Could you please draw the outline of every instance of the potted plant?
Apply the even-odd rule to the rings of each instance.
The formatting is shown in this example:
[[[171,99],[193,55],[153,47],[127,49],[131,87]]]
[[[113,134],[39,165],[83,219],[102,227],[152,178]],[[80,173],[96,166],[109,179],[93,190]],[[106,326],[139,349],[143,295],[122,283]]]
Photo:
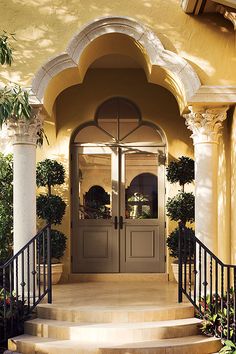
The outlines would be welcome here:
[[[37,187],[46,187],[48,193],[44,194],[40,194],[37,198],[37,215],[39,218],[44,220],[48,223],[56,225],[61,224],[63,217],[65,213],[66,204],[60,196],[52,194],[52,187],[63,184],[65,180],[65,170],[62,164],[54,160],[47,159],[37,164],[36,175]],[[52,268],[52,283],[54,284],[58,283],[61,277],[63,269],[63,264],[61,263],[61,259],[64,255],[66,247],[66,242],[67,238],[63,233],[55,229],[51,229],[51,246]]]
[[[179,223],[180,221],[185,227],[187,222],[192,223],[194,222],[195,206],[195,199],[193,193],[185,192],[185,185],[194,182],[194,161],[190,158],[183,156],[176,161],[172,161],[167,168],[167,179],[171,184],[175,183],[179,183],[181,190],[178,191],[178,194],[171,198],[168,198],[166,206],[167,211],[167,215],[170,219]],[[177,226],[170,234],[167,239],[167,247],[169,248],[170,254],[173,258],[178,259],[178,246],[179,230]],[[192,241],[191,234],[195,235],[193,229],[188,228],[190,237],[185,241],[188,246],[190,241],[190,247],[187,247],[186,258],[187,263],[193,257],[194,247]],[[172,268],[174,277],[178,282],[178,261],[176,260],[172,263]],[[187,275],[189,274],[189,270],[187,268]]]

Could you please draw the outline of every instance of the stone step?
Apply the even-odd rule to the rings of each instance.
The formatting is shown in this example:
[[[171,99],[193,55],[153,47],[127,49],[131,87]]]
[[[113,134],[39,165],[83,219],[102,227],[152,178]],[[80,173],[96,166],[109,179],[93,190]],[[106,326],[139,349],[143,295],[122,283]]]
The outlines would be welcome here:
[[[23,354],[191,354],[211,354],[219,351],[221,347],[221,344],[219,339],[197,335],[197,336],[184,337],[177,339],[169,339],[154,341],[148,341],[137,343],[126,344],[118,346],[113,345],[112,347],[108,345],[98,343],[94,344],[85,343],[81,344],[76,340],[58,340],[26,335],[22,335],[9,340],[9,350],[17,350]]]
[[[123,323],[115,324],[111,323],[93,324],[87,324],[63,321],[51,320],[36,318],[36,319],[25,322],[25,333],[30,335],[42,337],[48,337],[56,339],[65,339],[80,340],[81,344],[85,339],[91,343],[125,343],[142,341],[191,336],[199,334],[199,327],[201,320],[194,318],[168,321],[150,322]]]
[[[61,321],[78,322],[105,323],[112,322],[112,323],[137,322],[144,322],[172,320],[190,318],[194,316],[194,309],[192,305],[188,303],[184,303],[180,304],[155,306],[121,306],[117,307],[107,306],[85,306],[81,307],[77,306],[62,306],[50,304],[39,304],[37,307],[37,316],[40,318],[57,320]]]
[[[75,282],[129,282],[168,282],[168,274],[166,273],[91,273],[77,274],[79,273],[73,274],[73,273],[68,275],[68,282],[72,283]]]

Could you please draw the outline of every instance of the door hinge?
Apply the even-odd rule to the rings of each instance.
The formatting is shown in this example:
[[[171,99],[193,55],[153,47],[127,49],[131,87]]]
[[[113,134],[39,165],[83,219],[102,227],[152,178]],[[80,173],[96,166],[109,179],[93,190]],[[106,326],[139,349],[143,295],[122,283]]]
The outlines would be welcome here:
[[[72,194],[72,188],[71,186],[70,190],[71,196]]]
[[[166,187],[165,189],[165,195],[166,193]]]
[[[72,152],[70,155],[70,159],[72,163],[73,156]]]
[[[71,263],[73,263],[73,256],[71,256]]]
[[[72,230],[73,227],[73,223],[72,220],[70,224]]]
[[[165,220],[164,226],[166,229],[166,222]]]
[[[167,260],[166,254],[165,257],[165,264]]]

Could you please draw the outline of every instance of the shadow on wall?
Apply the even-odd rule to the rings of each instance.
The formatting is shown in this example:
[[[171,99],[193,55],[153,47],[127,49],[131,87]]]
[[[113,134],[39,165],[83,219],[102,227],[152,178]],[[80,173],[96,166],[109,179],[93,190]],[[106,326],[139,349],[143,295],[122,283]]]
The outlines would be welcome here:
[[[176,0],[144,0],[138,0],[128,3],[124,0],[109,2],[105,0],[100,0],[99,4],[94,0],[81,1],[73,0],[69,1],[57,0],[52,3],[47,0],[38,1],[32,0],[3,0],[1,4],[2,10],[0,16],[2,29],[15,33],[17,40],[14,44],[15,52],[15,58],[12,68],[1,71],[1,80],[17,82],[29,86],[33,76],[48,58],[63,52],[73,35],[78,32],[81,26],[99,17],[110,16],[114,15],[131,17],[149,26],[155,31],[166,48],[181,55],[194,64],[201,79],[204,80],[210,77],[215,80],[224,66],[224,79],[230,84],[233,76],[231,72],[233,65],[222,65],[222,60],[229,61],[233,58],[233,34],[232,25],[221,16],[208,14],[200,17],[189,16],[184,13]],[[218,56],[222,48],[225,54],[223,58]],[[229,67],[226,73],[225,67]],[[229,45],[225,46],[226,41]]]

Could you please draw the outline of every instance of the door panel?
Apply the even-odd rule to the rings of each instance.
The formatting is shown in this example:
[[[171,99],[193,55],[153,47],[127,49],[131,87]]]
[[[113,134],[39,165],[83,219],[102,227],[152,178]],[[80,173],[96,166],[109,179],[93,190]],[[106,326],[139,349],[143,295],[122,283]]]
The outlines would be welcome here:
[[[121,212],[125,218],[124,227],[120,232],[121,238],[121,248],[120,252],[121,262],[121,272],[165,272],[165,249],[164,226],[164,208],[160,206],[164,201],[164,171],[163,167],[159,166],[159,153],[156,148],[150,147],[137,148],[123,149],[122,154],[122,162],[121,193],[123,202],[121,205]]]
[[[165,272],[165,247],[164,224],[164,165],[159,163],[159,156],[165,149],[154,147],[126,147],[85,146],[75,147],[73,153],[73,173],[75,177],[72,184],[73,196],[73,241],[72,245],[73,265],[73,272],[85,273],[90,272]]]
[[[74,216],[75,224],[73,228],[74,235],[73,254],[73,272],[119,272],[119,238],[118,229],[114,229],[113,216],[117,214],[117,185],[118,181],[117,168],[117,154],[116,149],[105,147],[77,147],[74,153],[77,163],[77,184],[73,188],[75,196],[72,198],[77,200],[74,206],[76,213]]]
[[[78,266],[80,272],[117,272],[119,260],[118,259],[118,238],[113,232],[113,226],[111,225],[104,226],[100,225],[94,226],[89,226],[81,225],[79,231],[79,237],[78,248],[79,254],[77,255],[79,258],[79,262]]]

